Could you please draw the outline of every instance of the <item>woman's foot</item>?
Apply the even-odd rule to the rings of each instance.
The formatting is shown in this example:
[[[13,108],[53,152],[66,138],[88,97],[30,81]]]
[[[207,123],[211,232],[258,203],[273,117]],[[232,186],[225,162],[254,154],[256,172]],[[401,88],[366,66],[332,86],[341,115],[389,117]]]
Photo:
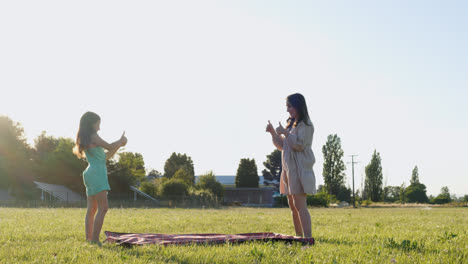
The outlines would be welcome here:
[[[98,247],[102,247],[102,246],[101,242],[92,240],[88,240],[88,241],[90,244],[94,244],[98,246]]]

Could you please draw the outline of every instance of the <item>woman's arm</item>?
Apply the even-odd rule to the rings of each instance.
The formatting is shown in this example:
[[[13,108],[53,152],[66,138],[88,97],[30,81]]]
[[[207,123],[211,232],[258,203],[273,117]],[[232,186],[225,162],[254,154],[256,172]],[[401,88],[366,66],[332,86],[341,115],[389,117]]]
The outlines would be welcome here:
[[[121,146],[116,147],[113,149],[109,150],[106,154],[106,160],[107,160],[113,157],[120,147],[124,145],[119,145]]]
[[[277,133],[273,127],[270,121],[268,121],[268,124],[265,130],[271,134],[273,143],[276,148],[281,151],[283,150],[283,138],[278,134]]]
[[[285,135],[289,145],[293,150],[297,152],[301,152],[304,151],[306,145],[311,145],[312,141],[313,127],[302,123],[296,127],[297,134],[292,134],[288,133]]]
[[[120,139],[110,144],[101,138],[98,134],[94,134],[92,137],[92,142],[93,140],[94,145],[101,147],[102,147],[107,150],[106,156],[106,160],[110,158],[117,152],[120,147],[124,146],[127,142],[127,140],[125,136],[124,137],[125,131],[124,133]]]

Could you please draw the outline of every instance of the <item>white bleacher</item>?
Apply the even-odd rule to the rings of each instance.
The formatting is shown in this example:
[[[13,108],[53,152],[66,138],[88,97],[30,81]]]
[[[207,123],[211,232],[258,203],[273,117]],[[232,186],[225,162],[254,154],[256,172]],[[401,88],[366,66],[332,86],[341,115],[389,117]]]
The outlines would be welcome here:
[[[74,192],[66,187],[61,185],[51,184],[34,181],[36,185],[41,191],[41,200],[44,200],[44,192],[62,201],[69,202],[78,202],[82,200],[82,196],[78,193]]]

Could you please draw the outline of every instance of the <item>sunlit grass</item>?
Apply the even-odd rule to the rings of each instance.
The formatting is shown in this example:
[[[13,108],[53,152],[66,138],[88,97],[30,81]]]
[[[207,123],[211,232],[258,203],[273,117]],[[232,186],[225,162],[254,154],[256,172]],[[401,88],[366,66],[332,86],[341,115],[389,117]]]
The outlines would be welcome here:
[[[113,245],[105,245],[101,248],[84,242],[84,223],[85,209],[22,209],[0,208],[0,263],[32,262],[37,263],[217,263],[395,263],[468,263],[468,208],[436,208],[432,209],[414,208],[350,209],[310,209],[313,221],[313,234],[317,242],[315,246],[305,247],[300,244],[289,244],[281,242],[260,242],[206,246],[140,246],[129,248]],[[252,232],[273,232],[294,235],[289,209],[228,208],[230,209],[111,209],[106,217],[103,230],[120,232],[155,233],[224,233],[228,234]],[[100,239],[105,239],[104,233]]]

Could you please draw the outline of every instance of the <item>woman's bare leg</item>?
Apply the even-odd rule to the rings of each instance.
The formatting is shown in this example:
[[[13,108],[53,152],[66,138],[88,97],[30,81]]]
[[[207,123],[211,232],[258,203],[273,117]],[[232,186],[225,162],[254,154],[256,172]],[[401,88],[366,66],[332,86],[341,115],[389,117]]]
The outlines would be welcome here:
[[[94,223],[93,231],[92,236],[92,241],[97,242],[99,242],[99,238],[101,229],[104,221],[104,218],[108,210],[108,209],[107,191],[103,191],[95,195],[95,199],[97,200],[98,210]]]
[[[302,226],[300,220],[299,213],[295,205],[294,206],[293,196],[291,195],[287,195],[289,207],[290,207],[292,213],[294,226],[296,234],[296,236],[302,236],[303,234]]]
[[[85,229],[86,239],[87,241],[91,240],[92,236],[95,215],[97,210],[97,200],[93,198],[95,197],[93,196],[89,196],[91,197],[87,197],[87,211],[85,219]]]
[[[307,206],[306,194],[300,194],[298,195],[293,195],[294,206],[295,206],[299,214],[299,216],[303,233],[303,236],[308,238],[312,237],[311,219]]]

